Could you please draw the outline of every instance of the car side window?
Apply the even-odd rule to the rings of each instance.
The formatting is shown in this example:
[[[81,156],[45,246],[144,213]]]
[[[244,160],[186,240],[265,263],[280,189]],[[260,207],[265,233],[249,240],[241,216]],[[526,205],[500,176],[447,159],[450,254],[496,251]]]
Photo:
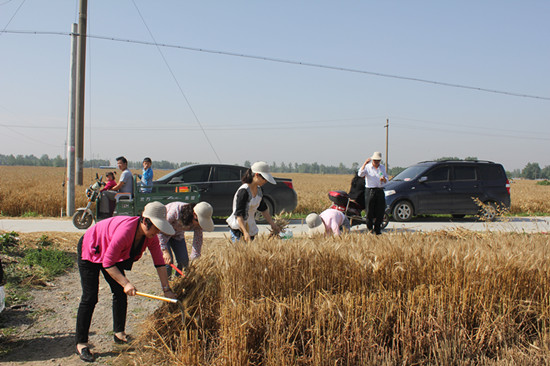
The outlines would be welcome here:
[[[237,167],[216,167],[217,174],[215,180],[218,181],[240,181],[241,179],[241,171],[242,170]]]
[[[189,183],[196,182],[204,182],[208,181],[209,171],[210,173],[210,167],[195,167],[197,168],[188,169],[183,172],[179,177],[181,178],[183,182]]]
[[[430,171],[426,174],[427,178],[427,181],[433,182],[442,181],[448,181],[449,177],[449,167],[439,167]]]
[[[461,181],[467,181],[476,180],[476,168],[473,166],[455,166],[454,169],[454,180]]]

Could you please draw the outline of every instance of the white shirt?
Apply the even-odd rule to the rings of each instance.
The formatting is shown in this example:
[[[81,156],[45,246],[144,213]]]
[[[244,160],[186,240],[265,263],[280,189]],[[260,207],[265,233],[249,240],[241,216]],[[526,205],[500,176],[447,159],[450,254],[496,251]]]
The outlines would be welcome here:
[[[387,182],[388,178],[385,168],[381,163],[377,169],[372,164],[372,162],[369,162],[364,169],[359,169],[358,176],[365,177],[365,188],[381,188],[386,184],[382,182],[381,183],[380,179],[383,175]]]

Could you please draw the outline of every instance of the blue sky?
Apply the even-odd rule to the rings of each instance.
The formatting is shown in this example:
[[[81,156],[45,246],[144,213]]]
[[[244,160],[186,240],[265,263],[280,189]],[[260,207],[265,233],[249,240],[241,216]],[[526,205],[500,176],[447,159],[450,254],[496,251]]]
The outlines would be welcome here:
[[[390,119],[389,166],[403,166],[443,156],[476,157],[503,163],[507,170],[524,167],[527,162],[538,162],[542,167],[550,165],[550,21],[550,2],[544,1],[196,1],[93,0],[88,3],[88,35],[177,46],[164,47],[96,38],[88,38],[84,158],[111,159],[124,154],[130,161],[149,156],[155,160],[238,163],[259,160],[271,162],[316,162],[331,165],[360,163],[375,150],[385,152],[385,119]],[[0,0],[0,71],[0,154],[65,155],[69,91],[70,25],[78,20],[78,0]],[[433,81],[532,96],[522,97],[382,76],[371,73]],[[361,73],[234,56],[225,53],[239,54],[365,71]],[[201,52],[180,47],[219,51],[223,53]],[[61,34],[31,34],[18,31],[52,32]]]

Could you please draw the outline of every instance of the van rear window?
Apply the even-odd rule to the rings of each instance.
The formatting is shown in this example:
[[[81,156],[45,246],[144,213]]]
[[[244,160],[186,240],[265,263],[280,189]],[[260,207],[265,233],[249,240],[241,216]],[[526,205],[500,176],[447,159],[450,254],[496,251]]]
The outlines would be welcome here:
[[[479,173],[482,180],[506,180],[504,170],[501,165],[481,165],[477,168],[479,168]]]

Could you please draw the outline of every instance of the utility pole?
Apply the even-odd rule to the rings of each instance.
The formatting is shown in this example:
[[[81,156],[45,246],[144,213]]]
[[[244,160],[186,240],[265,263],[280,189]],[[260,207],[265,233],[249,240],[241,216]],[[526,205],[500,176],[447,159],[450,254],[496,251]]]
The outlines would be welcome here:
[[[78,31],[79,35],[78,39],[77,56],[77,69],[76,92],[76,113],[75,134],[76,156],[76,184],[83,185],[83,168],[84,134],[84,112],[85,98],[86,44],[87,14],[87,0],[80,0],[79,9],[79,18]]]
[[[66,210],[67,216],[71,216],[74,214],[75,204],[75,125],[76,114],[75,116],[76,100],[76,68],[77,35],[78,25],[73,23],[71,34],[70,81],[70,87],[69,91],[70,95],[69,102],[69,115],[67,141],[67,180],[66,185],[67,189],[66,204]]]
[[[389,119],[386,120],[386,125],[384,126],[386,129],[386,149],[385,153],[386,159],[385,158],[386,167],[386,171],[387,173],[389,169],[388,150],[389,125]]]

